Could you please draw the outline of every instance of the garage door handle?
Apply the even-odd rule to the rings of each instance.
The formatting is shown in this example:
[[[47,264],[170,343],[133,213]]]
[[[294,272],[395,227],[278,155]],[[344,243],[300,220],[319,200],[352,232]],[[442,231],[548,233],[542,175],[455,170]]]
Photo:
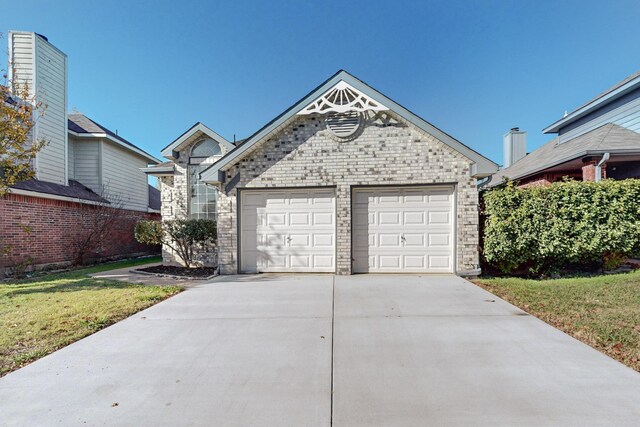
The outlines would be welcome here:
[[[292,239],[291,238],[290,236],[287,236],[286,241],[287,239],[287,243],[290,243]]]
[[[406,241],[406,239],[403,233],[401,236],[401,240],[403,247],[405,243]]]

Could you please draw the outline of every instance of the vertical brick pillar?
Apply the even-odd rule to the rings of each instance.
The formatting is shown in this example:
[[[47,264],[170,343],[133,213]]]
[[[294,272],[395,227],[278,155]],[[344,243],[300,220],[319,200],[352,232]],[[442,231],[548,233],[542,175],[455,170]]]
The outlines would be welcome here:
[[[586,181],[595,182],[596,167],[597,161],[589,158],[583,160],[584,164],[582,167],[582,180]]]

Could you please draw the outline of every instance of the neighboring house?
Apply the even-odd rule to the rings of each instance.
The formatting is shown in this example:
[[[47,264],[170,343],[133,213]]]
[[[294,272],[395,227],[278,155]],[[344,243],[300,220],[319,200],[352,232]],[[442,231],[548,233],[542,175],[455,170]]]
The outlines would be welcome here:
[[[504,136],[505,168],[496,173],[486,184],[490,187],[502,184],[505,179],[518,181],[519,185],[543,185],[562,180],[566,177],[586,181],[598,181],[603,178],[623,179],[630,178],[640,178],[640,71],[630,76],[544,129],[544,133],[559,135],[551,141],[527,155],[524,134],[515,128]]]
[[[163,218],[196,217],[216,218],[218,222],[219,266],[222,274],[266,272],[334,272],[341,274],[380,272],[452,273],[473,275],[479,273],[478,238],[478,199],[477,180],[495,173],[497,165],[346,72],[341,70],[236,147],[200,123],[191,128],[161,152],[170,162],[150,168],[146,172],[159,176]],[[171,252],[164,250],[165,262],[178,262]]]
[[[31,32],[10,31],[9,36],[10,81],[19,84],[28,83],[34,97],[47,106],[44,114],[38,114],[32,137],[48,143],[37,155],[33,164],[36,174],[35,179],[21,182],[11,188],[10,194],[0,200],[0,244],[3,250],[0,260],[0,269],[30,259],[34,265],[70,262],[72,241],[81,227],[78,222],[84,208],[98,204],[121,208],[124,220],[113,233],[113,240],[102,245],[100,256],[107,257],[144,253],[154,249],[137,243],[134,238],[132,224],[136,219],[159,218],[159,190],[149,186],[147,176],[140,170],[160,161],[133,144],[80,113],[67,114],[67,56],[49,42],[44,36]]]

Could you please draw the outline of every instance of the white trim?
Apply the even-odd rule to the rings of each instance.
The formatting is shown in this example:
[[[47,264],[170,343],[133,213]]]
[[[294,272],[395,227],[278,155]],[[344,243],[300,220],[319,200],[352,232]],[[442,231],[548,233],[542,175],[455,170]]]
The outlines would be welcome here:
[[[543,133],[558,133],[561,127],[563,127],[584,116],[604,104],[606,105],[607,101],[617,98],[620,95],[624,95],[625,93],[630,91],[640,84],[640,77],[637,77],[616,89],[592,101],[580,108],[574,111],[543,129]]]
[[[160,160],[152,156],[137,148],[130,145],[126,144],[119,140],[106,133],[78,133],[68,129],[68,133],[76,137],[81,138],[104,138],[126,149],[142,156],[149,160],[151,160],[157,164],[161,163]]]
[[[38,61],[36,37],[37,37],[35,33],[31,33],[32,35],[33,57],[33,66],[32,70],[33,72],[32,83],[33,87],[30,89],[33,91],[33,95],[29,92],[29,96],[33,98],[34,102],[34,106],[37,105],[38,100],[37,93],[37,67]],[[33,111],[32,118],[37,114],[33,128],[34,136],[34,142],[37,142],[39,139],[39,123],[40,113],[34,107]],[[40,180],[40,172],[38,167],[40,155],[42,151],[43,146],[35,155],[34,160],[35,178]]]
[[[139,168],[143,173],[153,175],[162,175],[166,176],[169,175],[173,175],[175,171],[173,167],[149,167],[145,168]]]
[[[386,106],[370,97],[365,95],[343,80],[340,81],[296,114],[301,115],[335,113],[343,113],[355,111],[357,112],[374,111],[384,111],[389,109]],[[339,99],[340,103],[336,103]]]
[[[64,99],[64,122],[66,127],[68,124],[68,113],[67,109],[68,105],[68,59],[66,55],[64,55],[65,78]],[[65,179],[65,185],[68,185],[69,178],[68,174],[69,160],[68,144],[69,144],[68,136],[68,132],[64,132],[65,154]]]
[[[234,145],[199,121],[197,124],[193,126],[161,151],[161,155],[169,159],[175,159],[172,152],[178,151],[182,144],[192,137],[198,132],[200,132],[212,139],[220,145],[222,150],[223,147],[228,151],[233,150]]]
[[[464,156],[471,162],[477,164],[475,178],[491,175],[498,171],[498,165],[460,142],[366,84],[343,70],[333,76],[323,84],[258,131],[230,153],[226,154],[223,158],[201,173],[201,179],[210,183],[223,182],[223,172],[227,170],[244,156],[250,153],[257,145],[282,128],[297,117],[297,113],[307,106],[317,98],[319,93],[326,93],[328,88],[332,88],[340,81],[348,82],[354,88],[372,98],[383,100],[385,105],[398,116],[430,135]]]

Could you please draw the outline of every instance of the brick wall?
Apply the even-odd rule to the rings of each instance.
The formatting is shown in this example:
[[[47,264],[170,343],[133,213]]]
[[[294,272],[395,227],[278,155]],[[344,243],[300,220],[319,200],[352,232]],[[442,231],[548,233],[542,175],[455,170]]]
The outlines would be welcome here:
[[[75,247],[74,243],[90,223],[91,209],[97,209],[93,206],[58,200],[10,194],[0,199],[0,216],[1,220],[0,235],[0,277],[8,267],[27,262],[34,266],[44,266],[48,264],[70,264],[74,259]],[[140,219],[160,219],[160,215],[156,214],[119,209],[117,226],[112,228],[107,239],[91,249],[86,260],[90,262],[133,255],[158,253],[160,248],[139,244],[134,237],[134,225]]]
[[[229,170],[227,174],[227,182],[240,173],[240,180],[236,187],[220,195],[218,207],[218,235],[220,251],[220,267],[223,274],[237,273],[237,188],[255,188],[304,186],[336,186],[337,208],[337,270],[339,274],[351,274],[351,187],[358,185],[375,185],[456,184],[457,239],[456,271],[461,274],[475,271],[479,268],[478,247],[478,194],[475,180],[471,175],[471,161],[429,134],[391,114],[369,115],[365,119],[358,134],[349,141],[337,140],[327,128],[323,116],[299,116],[266,141],[250,155]]]

